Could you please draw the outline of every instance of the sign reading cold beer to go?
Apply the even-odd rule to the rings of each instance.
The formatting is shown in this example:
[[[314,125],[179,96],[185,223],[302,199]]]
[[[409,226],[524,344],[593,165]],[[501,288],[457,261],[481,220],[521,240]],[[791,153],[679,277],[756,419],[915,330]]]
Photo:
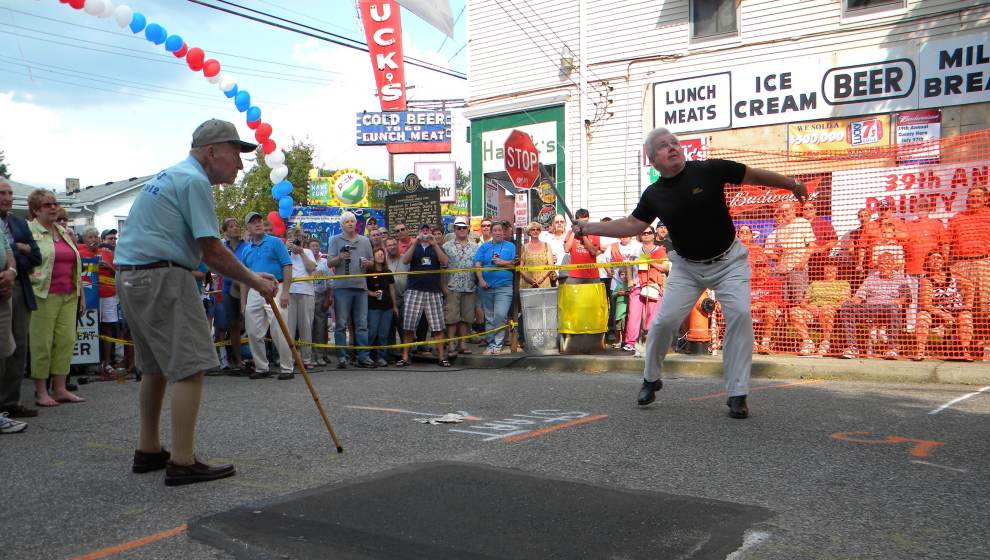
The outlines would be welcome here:
[[[540,173],[539,166],[539,154],[535,147],[531,137],[527,134],[518,130],[513,130],[506,141],[504,147],[504,155],[505,169],[516,188],[523,189],[529,189],[534,186]]]

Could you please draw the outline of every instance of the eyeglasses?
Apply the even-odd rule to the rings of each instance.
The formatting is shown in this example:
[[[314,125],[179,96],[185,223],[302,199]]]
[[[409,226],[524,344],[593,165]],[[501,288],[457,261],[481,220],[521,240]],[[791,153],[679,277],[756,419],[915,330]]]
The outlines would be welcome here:
[[[58,203],[56,202],[45,202],[40,205],[44,208],[53,208],[58,207]]]
[[[655,235],[655,232],[651,231],[645,231],[641,234],[644,235]]]
[[[481,227],[484,228],[488,228],[492,227],[491,224],[481,224],[480,228]]]
[[[459,230],[462,229],[466,229],[469,227],[465,225],[455,225],[454,227]]]
[[[406,231],[406,228],[404,227],[398,227],[394,229],[397,232]]]

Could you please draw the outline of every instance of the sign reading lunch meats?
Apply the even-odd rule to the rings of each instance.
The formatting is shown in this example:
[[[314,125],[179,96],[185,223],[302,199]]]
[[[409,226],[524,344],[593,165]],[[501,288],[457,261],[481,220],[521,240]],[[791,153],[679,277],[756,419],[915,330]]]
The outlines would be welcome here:
[[[410,230],[414,230],[422,224],[429,224],[434,227],[442,224],[440,200],[440,191],[433,189],[422,189],[414,192],[407,192],[386,196],[385,209],[387,226],[390,230],[398,223],[404,224]]]
[[[711,130],[732,127],[731,104],[731,73],[724,72],[703,76],[654,83],[654,127],[664,127],[674,133]]]

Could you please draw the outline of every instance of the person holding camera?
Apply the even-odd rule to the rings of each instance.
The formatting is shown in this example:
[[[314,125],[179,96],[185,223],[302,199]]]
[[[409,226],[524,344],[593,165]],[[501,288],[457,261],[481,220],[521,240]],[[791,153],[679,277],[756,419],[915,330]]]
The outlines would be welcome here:
[[[403,343],[412,343],[420,317],[425,313],[429,328],[437,342],[437,351],[441,368],[451,366],[445,355],[445,346],[443,342],[445,327],[440,269],[448,265],[449,259],[439,243],[443,239],[438,239],[432,234],[430,224],[422,224],[415,242],[403,253],[402,262],[408,264],[410,272],[427,271],[437,271],[437,274],[412,274],[408,277],[404,300],[403,321]],[[402,358],[396,363],[396,367],[403,367],[409,364],[409,347],[404,347]]]
[[[300,340],[305,343],[312,343],[312,328],[314,317],[315,285],[313,281],[292,282],[289,292],[290,302],[288,311],[287,324],[289,336]],[[305,243],[306,233],[297,230],[287,245],[292,263],[292,278],[299,278],[313,275],[317,267],[317,259]],[[306,367],[311,368],[313,364],[313,348],[308,344],[302,344],[299,350]]]
[[[368,342],[368,310],[367,283],[365,277],[335,278],[333,288],[333,304],[335,311],[335,324],[334,343],[339,346],[347,346],[347,325],[353,321],[356,346],[366,346]],[[357,233],[357,218],[352,212],[343,212],[340,217],[341,233],[330,240],[328,247],[328,265],[334,269],[336,275],[362,274],[372,266],[372,248],[368,238]],[[373,368],[375,363],[370,359],[368,350],[357,350],[356,366],[364,368]],[[347,349],[340,348],[338,355],[337,369],[346,369],[348,365]]]

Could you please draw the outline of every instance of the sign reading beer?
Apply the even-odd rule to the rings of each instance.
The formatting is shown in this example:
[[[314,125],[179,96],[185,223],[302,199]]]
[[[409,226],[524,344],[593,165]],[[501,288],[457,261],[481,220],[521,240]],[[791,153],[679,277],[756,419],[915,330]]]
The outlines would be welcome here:
[[[357,113],[356,118],[357,131],[356,136],[356,145],[384,145],[390,143],[446,143],[448,152],[451,140],[451,117],[449,112],[441,111],[403,111],[401,112],[365,112]]]
[[[504,156],[505,168],[515,187],[521,189],[529,189],[533,187],[540,174],[539,165],[539,154],[534,145],[532,138],[527,134],[515,129],[509,136],[504,145]]]
[[[359,7],[365,30],[366,38],[373,67],[381,108],[385,111],[403,111],[406,107],[400,12],[400,5],[392,0],[360,0]]]

